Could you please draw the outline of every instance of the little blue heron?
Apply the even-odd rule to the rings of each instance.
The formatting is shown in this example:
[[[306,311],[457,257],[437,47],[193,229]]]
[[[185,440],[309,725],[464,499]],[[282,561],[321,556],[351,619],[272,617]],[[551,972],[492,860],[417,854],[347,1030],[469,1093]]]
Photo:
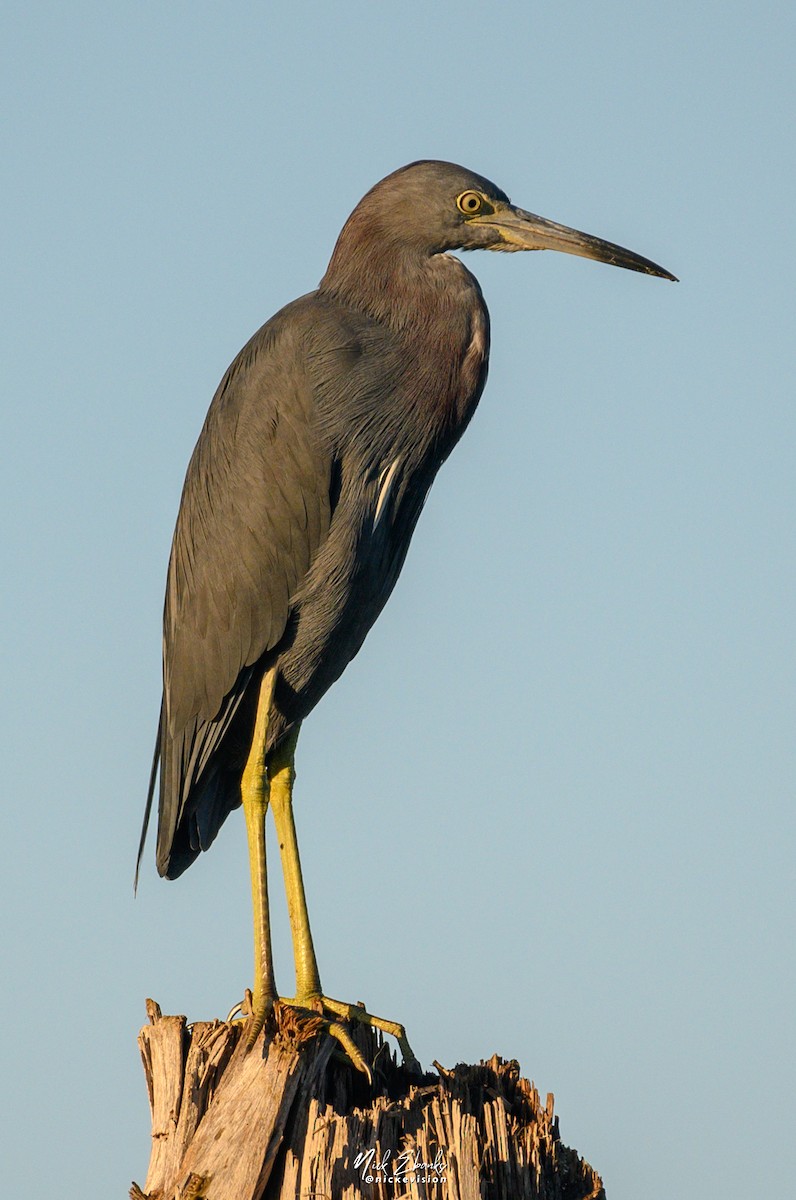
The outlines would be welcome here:
[[[163,633],[163,700],[141,844],[144,840],[160,762],[157,868],[161,875],[175,879],[211,844],[230,811],[243,805],[248,839],[254,914],[255,970],[246,1040],[251,1046],[278,999],[272,964],[264,828],[268,806],[273,811],[285,882],[295,958],[296,994],[288,1003],[325,1014],[328,1026],[360,1069],[367,1069],[345,1026],[353,1018],[396,1035],[406,1060],[413,1058],[402,1026],[323,995],[313,947],[292,811],[295,750],[301,723],[357,653],[395,585],[431,482],[472,418],[487,377],[490,319],[477,281],[450,250],[558,250],[671,280],[672,274],[635,253],[519,209],[488,179],[451,163],[420,160],[389,175],[368,192],[345,223],[319,288],[283,308],[252,337],[230,366],[217,390],[187,471],[168,568]]]

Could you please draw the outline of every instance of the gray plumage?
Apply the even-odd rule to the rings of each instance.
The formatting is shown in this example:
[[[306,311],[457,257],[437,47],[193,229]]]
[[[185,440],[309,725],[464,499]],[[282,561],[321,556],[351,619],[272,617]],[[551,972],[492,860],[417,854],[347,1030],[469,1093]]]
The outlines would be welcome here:
[[[269,752],[310,712],[359,649],[395,584],[429,487],[474,413],[487,375],[490,321],[477,281],[448,250],[561,248],[653,274],[669,275],[646,260],[582,234],[571,247],[555,243],[563,227],[532,217],[548,242],[519,245],[497,218],[527,219],[493,183],[454,164],[420,161],[389,176],[366,194],[345,225],[319,289],[288,305],[262,327],[237,356],[220,384],[187,471],[169,565],[164,618],[164,692],[155,763],[161,760],[157,861],[159,873],[174,878],[211,844],[227,814],[241,803],[240,777],[251,742],[260,680],[273,665],[278,671],[266,748]],[[481,197],[481,220],[472,219],[456,205],[471,192]],[[153,768],[147,815],[156,782]]]

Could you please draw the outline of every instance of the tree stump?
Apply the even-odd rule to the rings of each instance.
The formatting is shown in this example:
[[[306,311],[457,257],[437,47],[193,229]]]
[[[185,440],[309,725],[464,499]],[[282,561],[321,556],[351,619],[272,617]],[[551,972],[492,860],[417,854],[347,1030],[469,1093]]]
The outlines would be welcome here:
[[[152,1115],[152,1152],[144,1189],[133,1183],[130,1200],[567,1200],[604,1200],[603,1184],[590,1166],[561,1142],[551,1093],[543,1106],[536,1088],[520,1076],[518,1064],[495,1057],[477,1066],[461,1065],[418,1077],[398,1065],[379,1035],[364,1025],[351,1032],[366,1060],[373,1063],[373,1083],[334,1056],[335,1045],[318,1018],[283,1007],[276,1034],[261,1033],[251,1052],[244,1049],[241,1022],[198,1022],[189,1027],[184,1016],[163,1016],[155,1002],[146,1001],[150,1022],[139,1035]]]

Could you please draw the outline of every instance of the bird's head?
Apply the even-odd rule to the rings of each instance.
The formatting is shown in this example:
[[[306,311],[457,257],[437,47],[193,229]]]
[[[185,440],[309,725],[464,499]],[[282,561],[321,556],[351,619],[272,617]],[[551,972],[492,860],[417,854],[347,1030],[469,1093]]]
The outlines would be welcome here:
[[[380,181],[362,199],[343,229],[335,254],[381,245],[396,254],[429,255],[446,251],[483,249],[505,251],[553,249],[672,280],[676,277],[646,258],[614,244],[532,214],[513,205],[503,191],[487,179],[455,164],[425,159],[402,168]]]

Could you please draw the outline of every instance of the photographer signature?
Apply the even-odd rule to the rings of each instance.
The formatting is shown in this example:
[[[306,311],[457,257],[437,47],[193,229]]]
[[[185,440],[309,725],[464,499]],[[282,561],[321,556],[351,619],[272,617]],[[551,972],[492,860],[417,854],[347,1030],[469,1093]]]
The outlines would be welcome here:
[[[406,1183],[410,1182],[433,1183],[446,1182],[447,1165],[443,1151],[438,1150],[432,1162],[422,1161],[416,1152],[406,1151],[397,1155],[391,1163],[392,1154],[390,1150],[385,1151],[380,1159],[377,1159],[375,1149],[357,1153],[353,1167],[360,1170],[360,1176],[364,1183]]]

